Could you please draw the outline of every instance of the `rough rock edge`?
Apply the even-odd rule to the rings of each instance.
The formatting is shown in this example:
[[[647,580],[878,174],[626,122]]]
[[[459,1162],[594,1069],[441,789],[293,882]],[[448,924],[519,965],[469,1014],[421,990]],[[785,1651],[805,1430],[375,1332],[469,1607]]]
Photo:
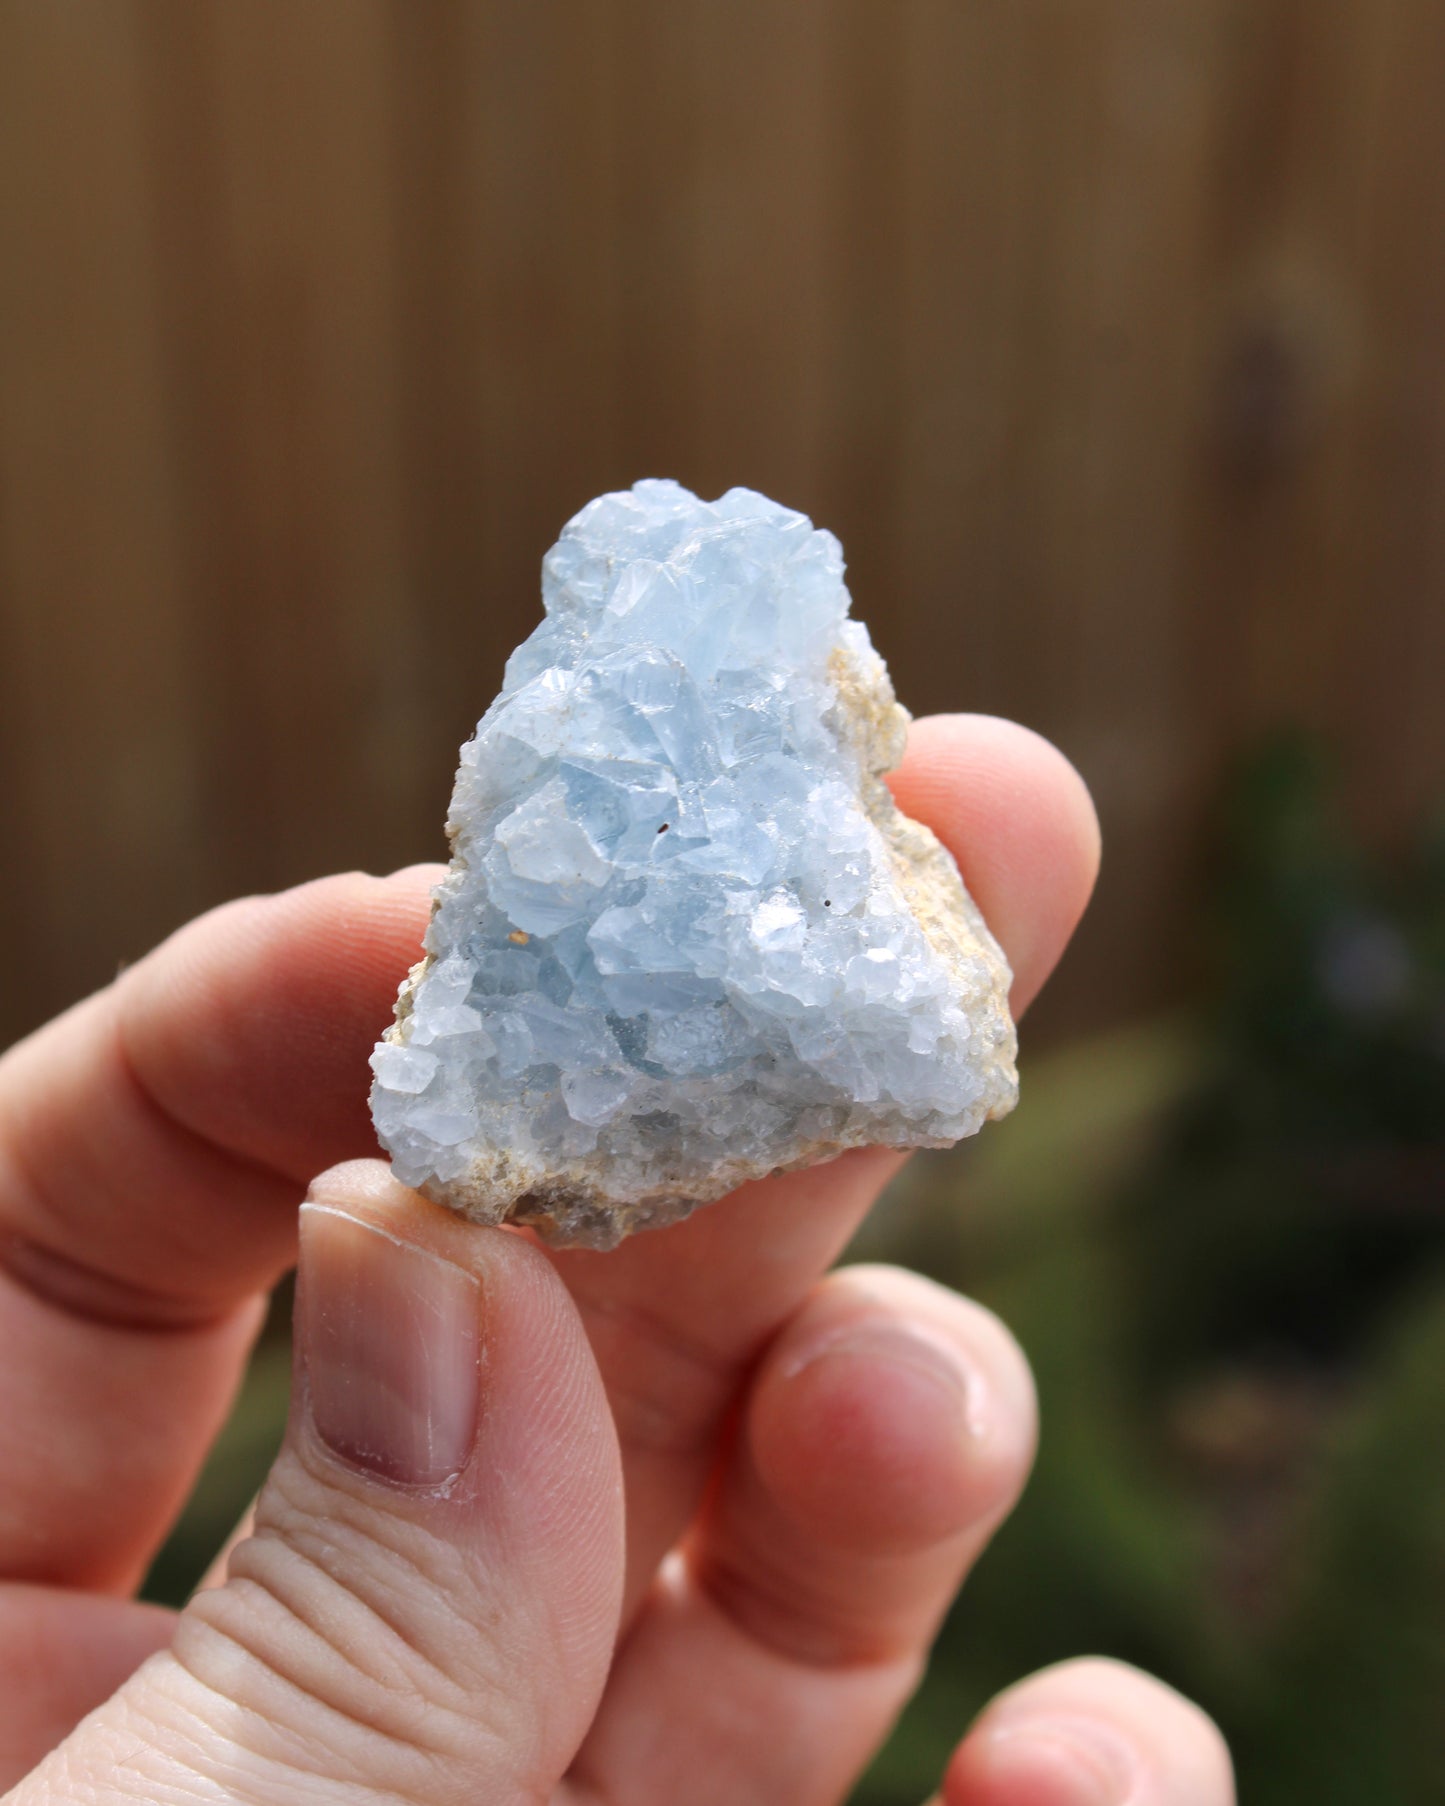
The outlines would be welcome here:
[[[903,814],[883,778],[902,762],[911,715],[896,700],[884,660],[870,648],[868,669],[844,647],[838,647],[830,660],[829,672],[837,690],[840,734],[858,750],[863,809],[887,845],[897,882],[922,933],[947,967],[953,968],[970,958],[982,958],[990,974],[993,1015],[987,1027],[997,1046],[1000,1064],[1010,1085],[1008,1095],[987,1112],[986,1120],[996,1120],[1009,1113],[1017,1102],[1016,1033],[1007,1003],[1013,976],[1005,956],[965,886],[957,864],[930,828]]]
[[[829,673],[836,690],[836,725],[841,738],[856,750],[860,767],[860,799],[867,816],[884,841],[900,888],[925,938],[950,970],[968,960],[983,960],[992,982],[988,1019],[973,1025],[995,1042],[998,1093],[979,1121],[1003,1118],[1017,1104],[1016,1036],[1007,1001],[1012,976],[1007,960],[966,888],[955,861],[930,829],[901,812],[883,778],[902,761],[910,715],[896,700],[886,666],[874,651],[865,662],[841,643],[830,656]],[[720,1163],[705,1180],[694,1179],[629,1200],[618,1200],[587,1181],[585,1156],[556,1171],[522,1160],[513,1150],[497,1149],[477,1160],[461,1180],[423,1183],[422,1194],[480,1224],[524,1223],[553,1245],[610,1249],[639,1229],[664,1226],[756,1179],[817,1164],[862,1145],[880,1145],[874,1136],[818,1140],[786,1164],[769,1166],[743,1160]],[[436,959],[430,952],[410,970],[399,991],[393,1021],[382,1038],[388,1043],[405,1045],[415,991]],[[914,1136],[882,1145],[947,1147],[952,1141]],[[457,869],[459,828],[449,821],[447,829],[453,855],[448,877]],[[437,909],[444,878],[434,894],[433,915]]]

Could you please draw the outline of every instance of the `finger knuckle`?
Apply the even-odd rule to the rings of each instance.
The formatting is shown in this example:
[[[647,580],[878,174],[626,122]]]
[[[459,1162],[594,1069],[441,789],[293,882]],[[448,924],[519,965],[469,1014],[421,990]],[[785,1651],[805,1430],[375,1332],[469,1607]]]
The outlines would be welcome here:
[[[403,1524],[368,1523],[342,1509],[319,1519],[311,1502],[287,1501],[285,1480],[268,1489],[263,1529],[233,1552],[226,1586],[200,1595],[180,1618],[171,1654],[195,1713],[250,1762],[332,1778],[364,1777],[368,1785],[404,1800],[429,1801],[454,1791],[459,1777],[513,1771],[518,1757],[516,1704],[490,1626],[466,1609],[475,1592],[463,1574],[442,1572],[449,1555],[435,1544],[420,1550]]]

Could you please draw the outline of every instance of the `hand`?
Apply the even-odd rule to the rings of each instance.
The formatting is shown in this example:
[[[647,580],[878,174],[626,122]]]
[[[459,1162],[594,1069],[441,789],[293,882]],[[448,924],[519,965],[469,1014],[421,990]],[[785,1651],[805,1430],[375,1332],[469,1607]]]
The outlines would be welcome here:
[[[916,1682],[940,1614],[1023,1484],[1035,1434],[1031,1382],[1020,1352],[989,1313],[911,1274],[878,1268],[825,1272],[897,1164],[879,1151],[762,1184],[606,1255],[544,1252],[520,1233],[472,1228],[398,1187],[366,1152],[365,1059],[420,937],[431,870],[337,878],[216,910],[0,1061],[0,1775],[24,1806],[135,1801],[480,1801],[811,1806],[841,1799]],[[1035,736],[987,719],[921,721],[894,788],[950,845],[1014,964],[1021,1009],[1051,969],[1088,895],[1098,854],[1093,814],[1072,768]],[[951,1806],[1228,1806],[1233,1789],[1219,1736],[1195,1708],[1131,1669],[1084,1661],[1026,1680],[993,1705],[962,1743],[939,1796]],[[295,1394],[287,1439],[225,1580],[174,1616],[129,1597],[178,1509],[233,1396],[270,1287],[296,1258],[296,1197],[315,1171],[342,1160],[313,1184],[301,1227]]]

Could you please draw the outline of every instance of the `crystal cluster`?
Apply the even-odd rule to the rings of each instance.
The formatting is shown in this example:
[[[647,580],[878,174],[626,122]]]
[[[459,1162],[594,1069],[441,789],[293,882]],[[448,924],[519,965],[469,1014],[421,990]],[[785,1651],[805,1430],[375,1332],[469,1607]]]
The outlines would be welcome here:
[[[755,1176],[814,1162],[856,1145],[948,1145],[1011,1108],[1017,1095],[1007,966],[946,853],[928,830],[900,815],[881,777],[902,755],[907,722],[863,624],[851,620],[839,543],[804,517],[742,488],[707,504],[673,482],[650,481],[596,499],[571,521],[543,564],[544,620],[508,661],[503,689],[462,751],[448,823],[453,862],[436,892],[424,959],[402,987],[395,1022],[374,1054],[373,1120],[401,1180],[480,1221],[528,1220],[553,1240],[607,1247],[635,1228],[671,1220]]]

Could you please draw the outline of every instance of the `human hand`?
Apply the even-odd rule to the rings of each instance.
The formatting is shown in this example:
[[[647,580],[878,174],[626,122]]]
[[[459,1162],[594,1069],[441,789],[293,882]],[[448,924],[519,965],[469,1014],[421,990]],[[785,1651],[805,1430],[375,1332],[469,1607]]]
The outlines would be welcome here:
[[[1023,1484],[1034,1436],[1032,1386],[1021,1354],[995,1318],[916,1275],[874,1267],[824,1275],[897,1163],[878,1151],[761,1184],[608,1254],[542,1251],[521,1233],[472,1228],[398,1187],[366,1153],[365,1058],[422,932],[432,871],[338,878],[216,910],[0,1061],[0,1774],[22,1806],[138,1801],[529,1801],[810,1806],[841,1799],[916,1682],[939,1616]],[[1077,776],[1044,742],[993,720],[920,721],[894,788],[948,843],[1013,963],[1021,1010],[1056,960],[1093,883],[1094,819]],[[963,1741],[941,1789],[948,1806],[1229,1806],[1229,1762],[1208,1720],[1161,1685],[1116,1664],[1085,1661],[1035,1676],[997,1700]],[[302,1216],[296,1391],[286,1441],[225,1580],[174,1616],[129,1598],[184,1499],[233,1395],[269,1289],[296,1257],[296,1196],[326,1167]]]

